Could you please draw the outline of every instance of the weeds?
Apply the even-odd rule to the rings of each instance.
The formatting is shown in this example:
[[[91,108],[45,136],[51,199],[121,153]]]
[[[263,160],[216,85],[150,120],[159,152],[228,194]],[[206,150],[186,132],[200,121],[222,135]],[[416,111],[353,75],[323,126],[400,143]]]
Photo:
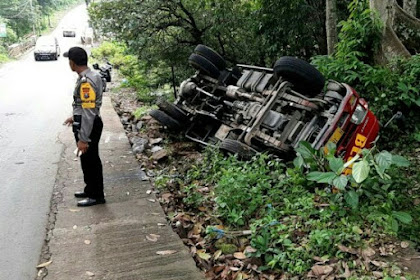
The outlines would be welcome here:
[[[184,177],[177,179],[184,196],[183,201],[187,208],[198,210],[205,206],[212,208],[218,220],[223,222],[228,229],[235,230],[251,229],[252,233],[247,242],[256,250],[248,256],[261,259],[259,270],[279,270],[291,275],[301,275],[312,268],[315,259],[348,261],[350,256],[344,248],[361,249],[375,245],[376,240],[391,240],[396,237],[408,239],[418,244],[417,232],[420,216],[419,206],[413,207],[413,198],[409,195],[412,182],[402,172],[410,163],[404,158],[376,148],[364,150],[362,158],[357,157],[349,164],[334,156],[335,149],[332,145],[328,147],[329,152],[315,151],[306,143],[301,143],[296,150],[297,156],[293,164],[287,164],[266,154],[257,155],[252,161],[240,161],[234,155],[224,159],[215,149],[207,149],[204,158],[191,167]],[[352,164],[353,174],[347,176],[341,173]],[[209,234],[208,239],[215,238],[214,234]],[[207,192],[202,192],[202,188],[209,188]]]

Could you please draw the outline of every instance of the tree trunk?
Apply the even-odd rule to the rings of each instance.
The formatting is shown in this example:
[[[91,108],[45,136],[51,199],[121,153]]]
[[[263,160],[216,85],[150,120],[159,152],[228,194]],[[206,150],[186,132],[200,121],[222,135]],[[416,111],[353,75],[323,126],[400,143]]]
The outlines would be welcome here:
[[[414,17],[416,17],[417,4],[417,0],[404,0],[403,5],[403,9],[409,14]]]
[[[336,0],[326,0],[326,23],[327,43],[328,55],[330,55],[334,53],[335,47],[338,41],[337,34],[337,13]]]
[[[402,23],[403,23],[412,29],[418,31],[416,30],[420,30],[420,19],[417,18],[404,9],[403,9],[398,5],[396,3],[395,8],[395,19]]]
[[[379,64],[385,64],[395,57],[403,57],[408,58],[411,56],[409,52],[395,33],[393,29],[395,16],[396,4],[395,0],[370,0],[370,8],[377,11],[382,21],[384,26],[382,32],[382,38],[380,48],[376,54],[375,59]]]
[[[405,46],[410,52],[411,54],[415,54],[420,53],[420,20],[412,15],[407,11],[396,4],[395,7],[395,20],[393,28]]]

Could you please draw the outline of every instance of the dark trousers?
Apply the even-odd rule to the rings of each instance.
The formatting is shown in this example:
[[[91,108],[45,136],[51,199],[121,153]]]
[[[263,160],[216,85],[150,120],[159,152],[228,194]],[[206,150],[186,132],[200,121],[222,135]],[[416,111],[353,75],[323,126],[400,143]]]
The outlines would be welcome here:
[[[102,164],[101,160],[99,156],[99,143],[103,128],[103,123],[100,117],[98,115],[95,119],[90,137],[91,142],[89,143],[89,147],[86,153],[81,155],[81,165],[84,177],[84,181],[86,185],[84,191],[89,198],[104,198],[103,185],[103,171]],[[77,133],[75,133],[76,144],[79,141]]]

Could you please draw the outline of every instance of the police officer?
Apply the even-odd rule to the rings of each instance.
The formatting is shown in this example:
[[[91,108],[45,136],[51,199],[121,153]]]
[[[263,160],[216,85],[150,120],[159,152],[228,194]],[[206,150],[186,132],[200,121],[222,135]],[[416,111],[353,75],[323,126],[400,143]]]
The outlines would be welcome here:
[[[103,188],[103,175],[101,159],[100,160],[98,146],[102,131],[103,125],[100,115],[100,109],[102,102],[102,80],[99,74],[95,71],[93,71],[87,66],[88,58],[86,51],[82,48],[78,47],[73,47],[62,55],[68,57],[71,70],[79,75],[73,95],[73,116],[65,120],[64,124],[69,126],[72,125],[77,145],[78,152],[81,153],[81,166],[83,171],[85,186],[84,191],[77,192],[74,194],[76,198],[85,198],[77,202],[77,206],[90,206],[105,203]]]

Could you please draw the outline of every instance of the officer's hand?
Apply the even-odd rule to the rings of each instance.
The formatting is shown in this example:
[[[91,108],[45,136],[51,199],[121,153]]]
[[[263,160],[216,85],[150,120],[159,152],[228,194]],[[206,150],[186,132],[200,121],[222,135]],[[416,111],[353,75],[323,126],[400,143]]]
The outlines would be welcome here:
[[[89,146],[87,142],[84,142],[79,140],[77,144],[78,150],[80,150],[82,153],[83,154],[87,152]]]
[[[64,122],[63,125],[71,126],[73,123],[73,117],[71,117],[67,118]]]

